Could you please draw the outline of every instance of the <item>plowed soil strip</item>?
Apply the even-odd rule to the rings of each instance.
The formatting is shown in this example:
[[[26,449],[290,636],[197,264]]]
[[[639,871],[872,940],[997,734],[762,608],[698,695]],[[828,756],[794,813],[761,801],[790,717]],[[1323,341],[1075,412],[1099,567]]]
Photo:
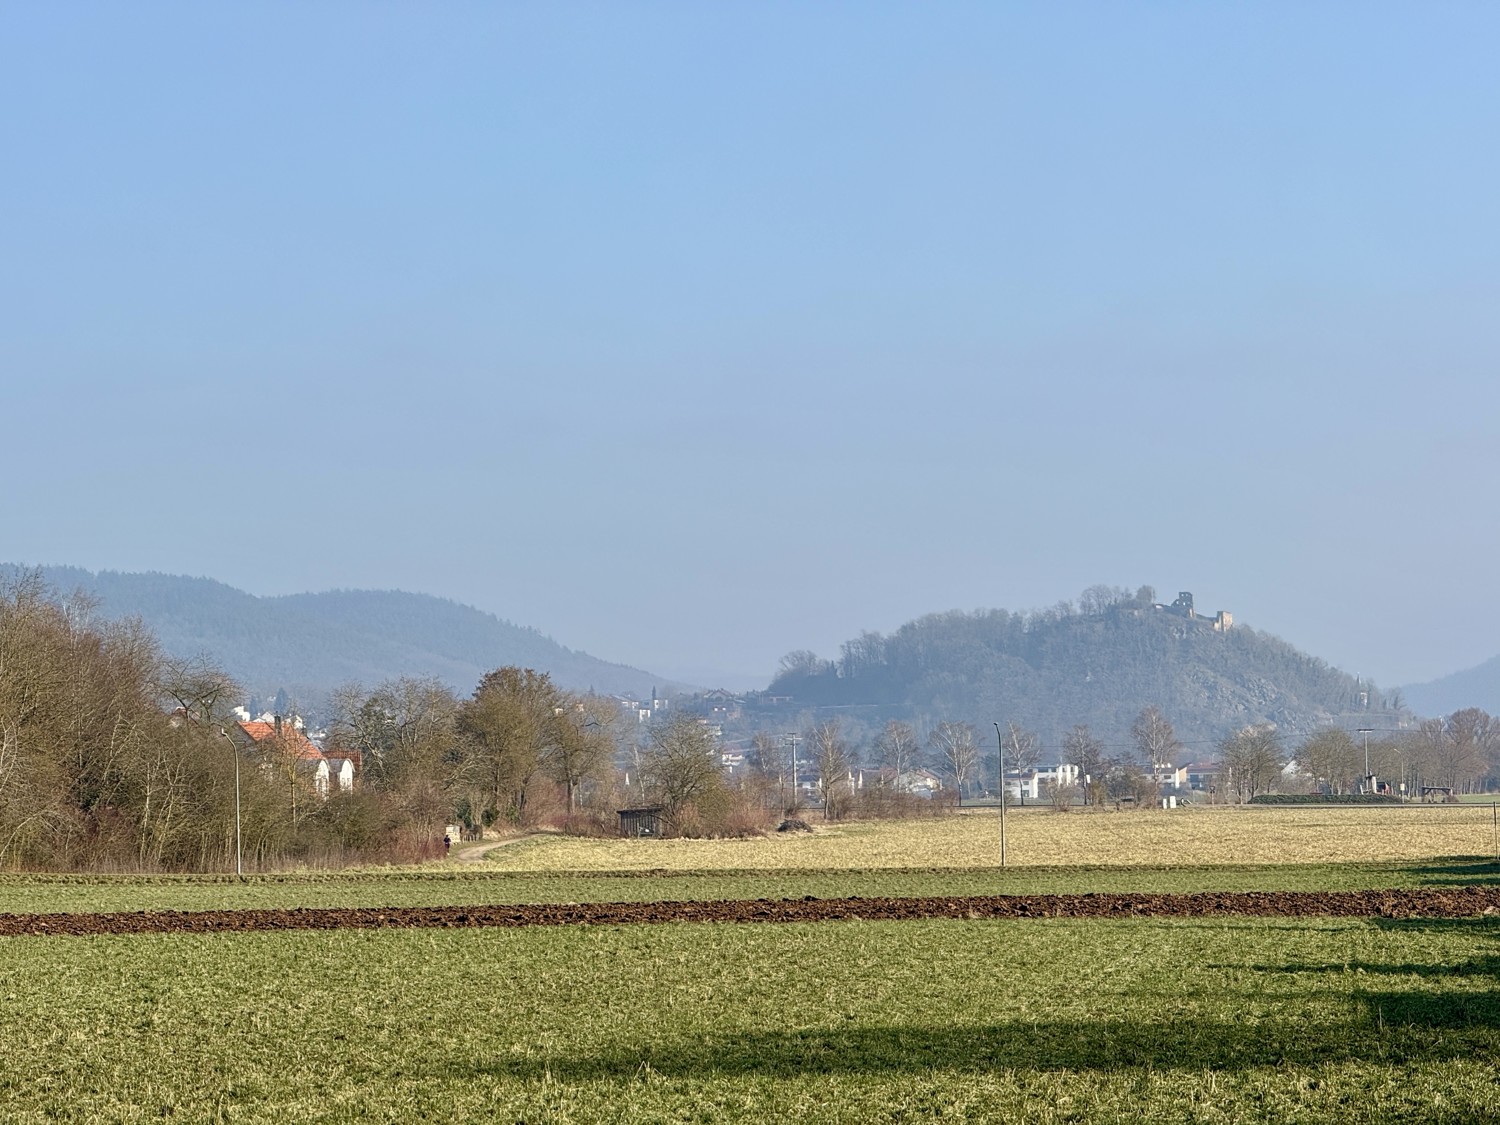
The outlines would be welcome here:
[[[321,908],[95,913],[0,914],[0,936],[247,932],[294,930],[514,927],[549,925],[609,925],[678,922],[801,922],[858,920],[1191,917],[1215,916],[1437,918],[1500,915],[1500,886],[1441,889],[1329,892],[1219,892],[1176,894],[1092,894],[931,898],[866,898],[630,903],[547,904],[410,908]]]

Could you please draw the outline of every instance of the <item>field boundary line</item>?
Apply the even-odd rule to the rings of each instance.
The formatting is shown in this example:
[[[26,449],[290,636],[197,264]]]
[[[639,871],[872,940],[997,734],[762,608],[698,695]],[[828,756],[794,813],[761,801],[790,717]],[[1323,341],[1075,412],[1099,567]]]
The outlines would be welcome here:
[[[226,933],[392,929],[510,928],[569,925],[622,925],[700,922],[718,923],[1086,918],[1171,918],[1249,916],[1261,917],[1456,918],[1500,915],[1500,886],[1320,892],[1275,892],[1109,893],[933,897],[872,897],[604,903],[382,908],[314,908],[86,913],[0,914],[0,937]]]

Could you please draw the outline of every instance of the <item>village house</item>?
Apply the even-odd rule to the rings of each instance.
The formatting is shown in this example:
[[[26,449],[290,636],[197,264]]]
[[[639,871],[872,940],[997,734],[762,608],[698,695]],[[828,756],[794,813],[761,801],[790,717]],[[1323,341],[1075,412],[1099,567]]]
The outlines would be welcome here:
[[[898,773],[887,767],[874,768],[859,768],[854,775],[855,789],[874,788],[886,788],[892,791],[930,798],[943,787],[942,779],[938,774],[921,767],[913,767]]]
[[[1175,766],[1168,764],[1154,766],[1150,774],[1152,780],[1162,789],[1184,789],[1189,787],[1189,768],[1185,766]]]
[[[359,774],[362,763],[362,754],[357,750],[323,751],[324,758],[328,765],[330,790],[334,792],[349,792],[353,790],[356,776]]]
[[[1078,766],[1068,763],[1039,765],[1032,769],[1006,771],[1004,782],[1006,798],[1020,801],[1029,800],[1038,801],[1050,798],[1057,789],[1078,784],[1079,772]]]
[[[721,720],[736,720],[742,716],[743,699],[724,689],[713,689],[700,694],[695,702],[696,706],[705,710],[715,718]]]
[[[1219,762],[1193,762],[1181,768],[1186,777],[1187,788],[1197,791],[1212,791],[1216,787],[1218,775],[1222,767]]]
[[[270,759],[274,756],[286,755],[292,759],[296,773],[321,798],[327,798],[332,785],[336,791],[354,788],[354,764],[352,755],[340,755],[331,769],[329,759],[303,732],[300,724],[273,715],[270,720],[237,721],[225,732],[242,751],[257,751]]]

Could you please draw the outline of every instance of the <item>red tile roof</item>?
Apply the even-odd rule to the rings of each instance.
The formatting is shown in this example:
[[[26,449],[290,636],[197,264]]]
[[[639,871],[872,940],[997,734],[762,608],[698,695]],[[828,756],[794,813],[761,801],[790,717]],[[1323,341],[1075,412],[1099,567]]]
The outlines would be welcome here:
[[[298,730],[290,724],[283,724],[279,730],[274,724],[261,721],[250,721],[237,724],[251,740],[257,743],[276,738],[279,733],[290,740],[291,745],[299,759],[315,761],[323,759],[323,754]]]

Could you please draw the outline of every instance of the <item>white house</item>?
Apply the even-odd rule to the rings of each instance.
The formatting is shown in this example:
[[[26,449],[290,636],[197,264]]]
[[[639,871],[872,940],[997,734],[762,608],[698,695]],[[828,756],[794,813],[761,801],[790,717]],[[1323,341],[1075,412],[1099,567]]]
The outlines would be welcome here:
[[[921,767],[912,767],[898,774],[889,767],[861,768],[856,773],[854,783],[856,788],[882,788],[923,797],[931,797],[942,788],[942,778],[931,771]]]
[[[329,771],[329,788],[335,792],[349,792],[353,790],[355,774],[354,762],[347,757],[324,755]]]
[[[1169,764],[1155,766],[1150,775],[1158,786],[1164,789],[1186,789],[1189,785],[1189,771],[1187,766],[1174,766]]]
[[[295,725],[276,716],[270,721],[237,721],[228,729],[229,736],[241,749],[256,748],[265,753],[285,756],[293,763],[296,774],[306,779],[313,791],[322,799],[328,796],[330,784],[329,762],[322,753],[302,732],[300,721]],[[352,771],[349,784],[352,789]]]
[[[1042,800],[1048,798],[1055,789],[1077,784],[1080,774],[1078,767],[1067,762],[1039,766],[1033,769],[1006,771],[1004,782],[1006,797],[1018,800]]]

